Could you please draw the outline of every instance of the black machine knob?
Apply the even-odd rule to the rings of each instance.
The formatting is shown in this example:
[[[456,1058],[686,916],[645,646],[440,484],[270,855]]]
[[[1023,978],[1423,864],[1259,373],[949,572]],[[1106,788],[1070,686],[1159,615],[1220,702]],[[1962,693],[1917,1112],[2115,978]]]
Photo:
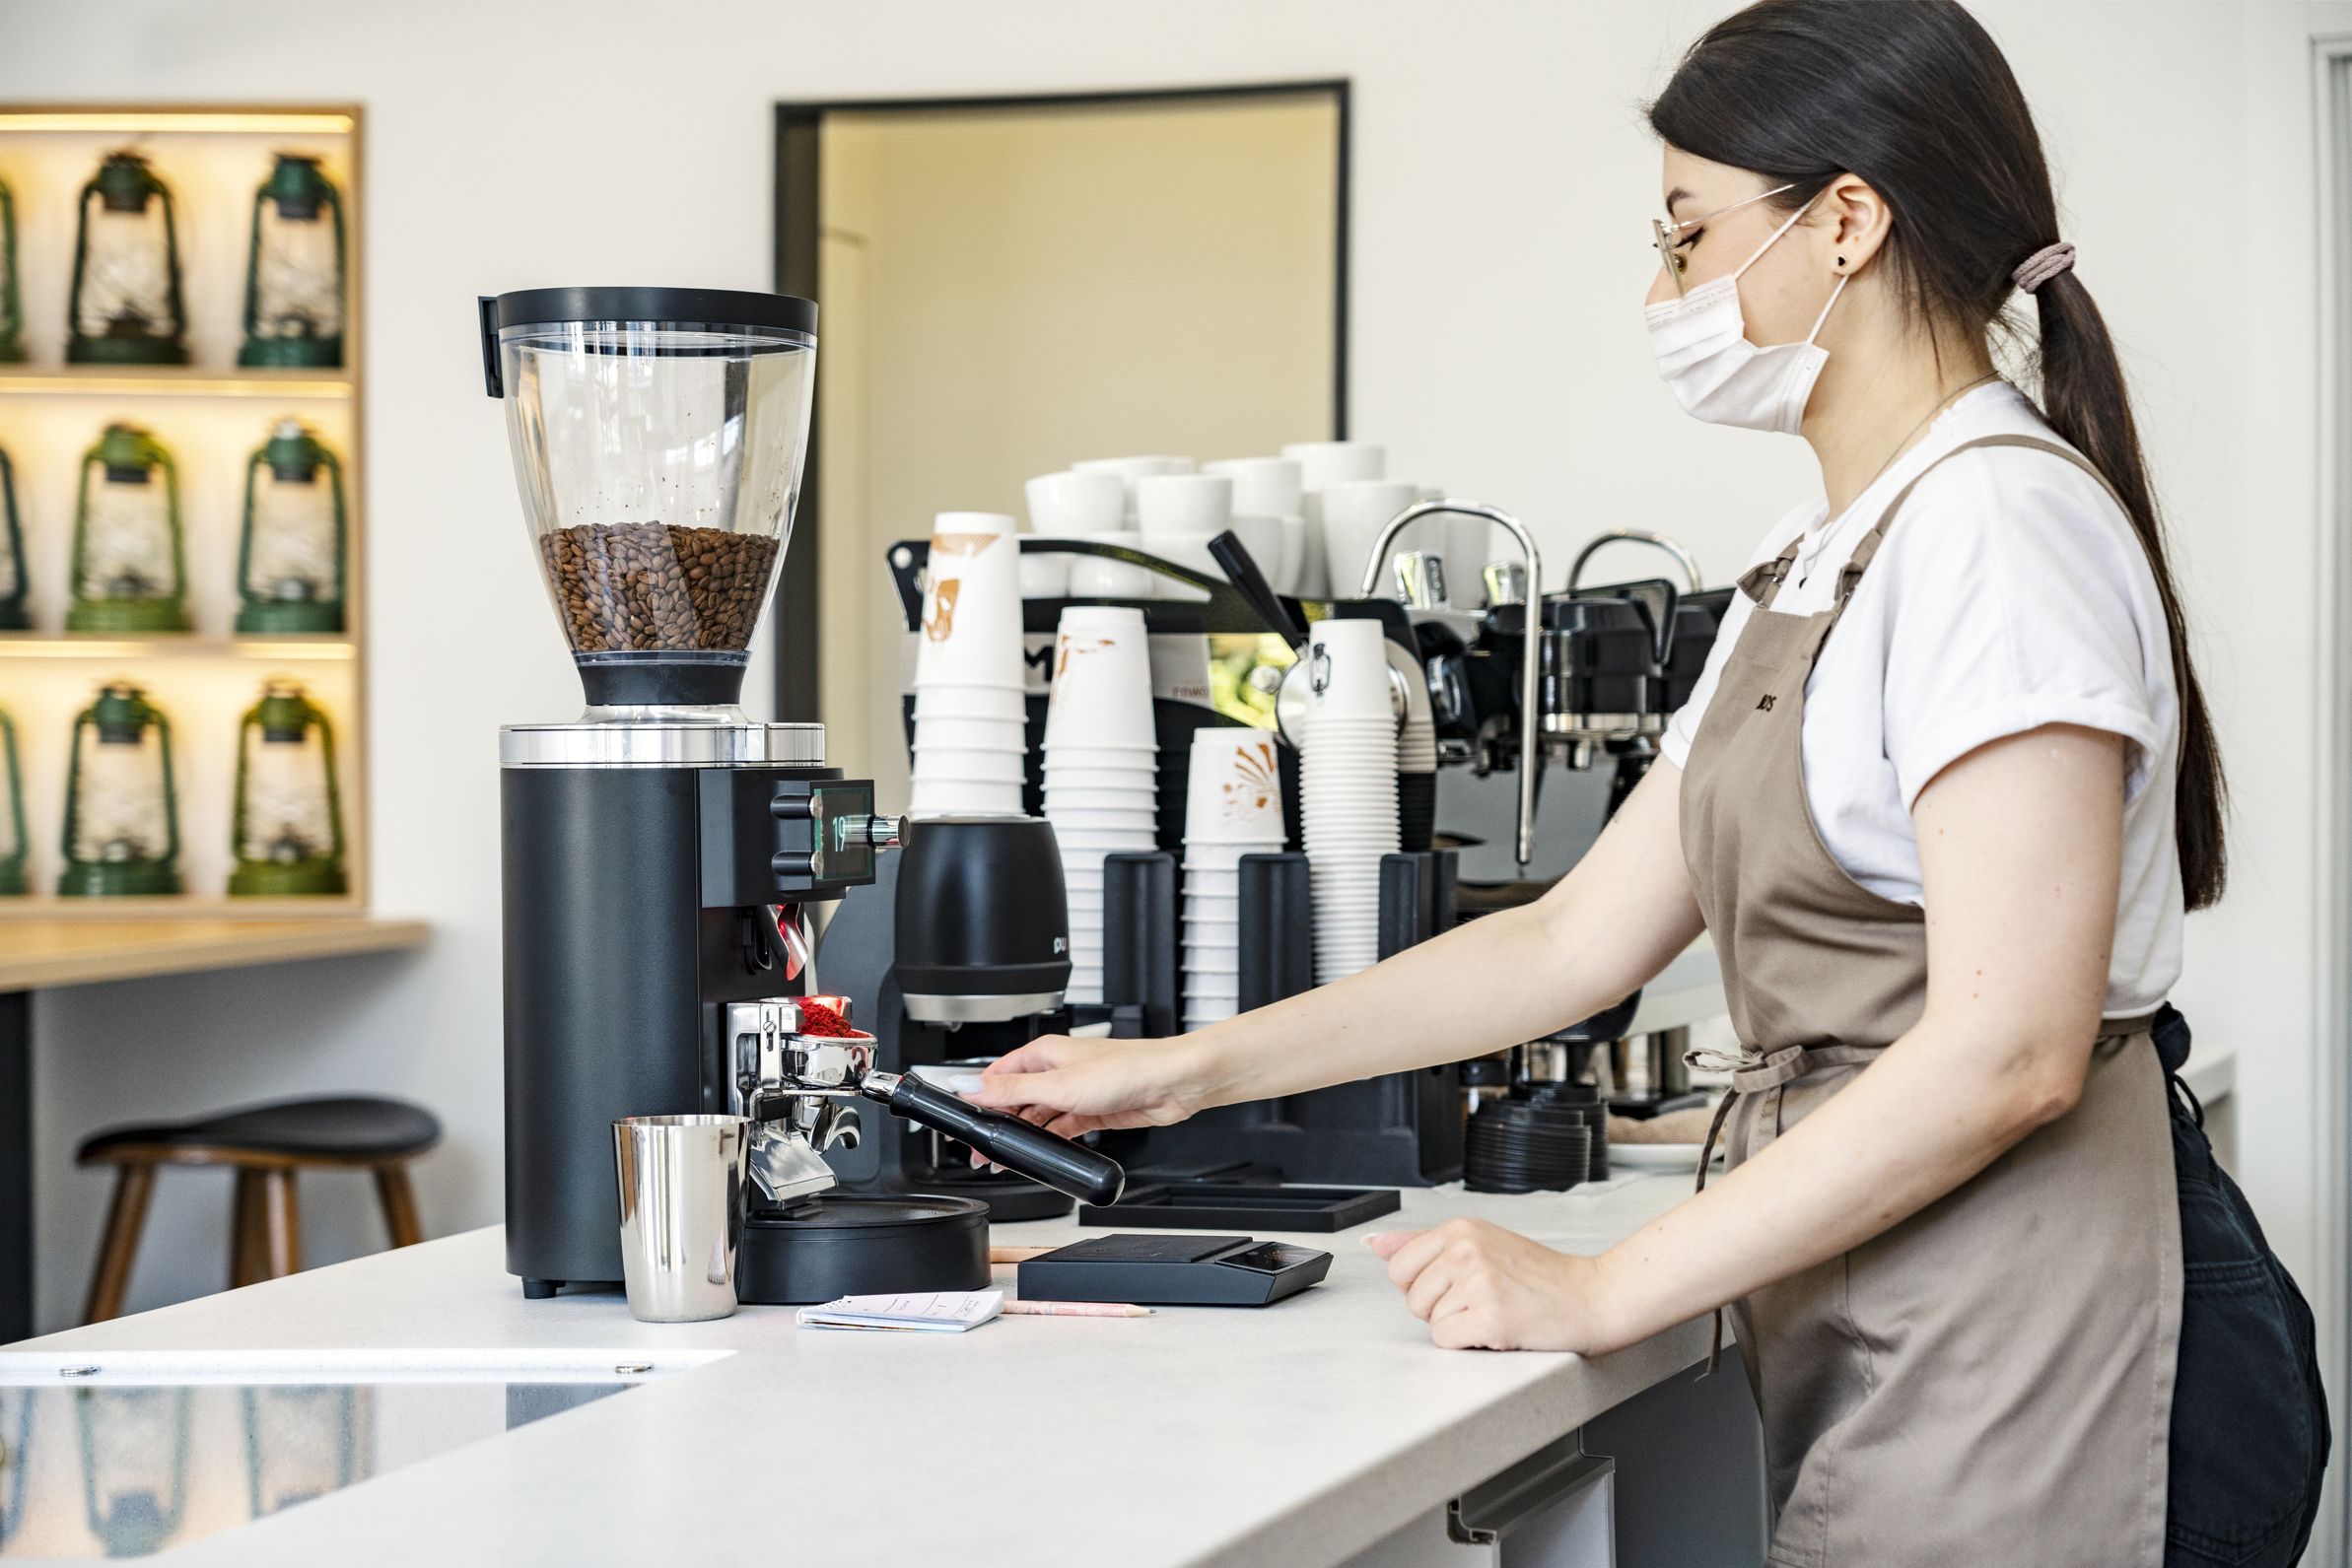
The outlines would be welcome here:
[[[1087,1204],[1114,1204],[1123,1191],[1125,1171],[1114,1159],[1012,1116],[974,1105],[912,1076],[877,1071],[865,1074],[859,1092],[887,1106],[894,1113],[962,1142],[1001,1166]]]

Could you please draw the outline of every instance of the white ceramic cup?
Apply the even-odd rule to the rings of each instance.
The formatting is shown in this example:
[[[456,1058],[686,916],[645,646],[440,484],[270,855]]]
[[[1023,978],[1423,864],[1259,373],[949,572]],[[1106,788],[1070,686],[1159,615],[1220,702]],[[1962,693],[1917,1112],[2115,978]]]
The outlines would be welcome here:
[[[1134,608],[1074,605],[1064,611],[1057,633],[1045,741],[1050,750],[1067,741],[1152,747],[1156,737],[1148,649],[1141,611]]]
[[[1141,477],[1136,482],[1138,520],[1147,538],[1154,533],[1211,535],[1222,529],[1232,512],[1232,481],[1224,476],[1197,474],[1160,474]]]
[[[1140,515],[1135,482],[1141,478],[1172,474],[1189,474],[1195,471],[1195,463],[1191,457],[1160,454],[1087,459],[1072,463],[1072,472],[1112,475],[1120,479],[1124,488],[1124,526],[1135,529]]]
[[[1127,514],[1127,483],[1117,473],[1066,471],[1034,477],[1026,482],[1025,491],[1032,530],[1041,533],[1072,534],[1099,534],[1120,529]]]
[[[1024,549],[1016,559],[1021,595],[1025,599],[1055,599],[1068,596],[1072,556],[1058,552],[1033,551]]]
[[[1270,516],[1298,514],[1304,482],[1303,467],[1296,459],[1285,457],[1253,457],[1218,460],[1203,464],[1203,472],[1227,477],[1232,483],[1231,507],[1234,513]]]
[[[1152,597],[1160,577],[1148,569],[1095,556],[1080,555],[1071,557],[1070,591],[1072,597],[1137,599]],[[1124,546],[1141,552],[1144,547],[1141,533],[1131,528],[1092,535],[1097,542]]]
[[[1282,456],[1300,463],[1303,489],[1308,492],[1321,491],[1337,483],[1379,479],[1385,476],[1386,448],[1378,443],[1349,441],[1325,441],[1287,443],[1281,449]]]
[[[1283,837],[1283,806],[1275,738],[1271,731],[1239,726],[1203,728],[1194,732],[1188,761],[1186,846],[1218,842],[1279,845]]]
[[[1406,481],[1363,480],[1339,483],[1326,488],[1320,496],[1328,579],[1335,596],[1353,597],[1360,593],[1365,566],[1373,544],[1390,520],[1419,500],[1418,487]],[[1416,545],[1409,530],[1390,543],[1388,559]],[[1386,561],[1373,592],[1385,596],[1394,592]]]

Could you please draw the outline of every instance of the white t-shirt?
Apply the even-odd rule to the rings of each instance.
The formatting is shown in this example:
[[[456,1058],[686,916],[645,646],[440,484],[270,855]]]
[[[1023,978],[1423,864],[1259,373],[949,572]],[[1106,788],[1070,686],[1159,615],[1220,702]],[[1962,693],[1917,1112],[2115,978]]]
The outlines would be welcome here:
[[[2184,895],[2174,836],[2179,715],[2163,607],[2144,552],[2123,512],[2093,477],[2056,455],[2013,446],[1972,449],[1941,464],[1912,491],[1826,646],[1808,683],[1801,754],[1808,800],[1825,845],[1859,884],[1892,900],[1923,904],[1911,805],[1943,768],[1986,743],[2055,722],[2119,734],[2129,743],[2120,894],[2105,1015],[2126,1017],[2161,1003],[2179,973]],[[1751,613],[1812,614],[1831,605],[1840,568],[1898,492],[1939,456],[1975,436],[2012,433],[2057,440],[2020,391],[1995,382],[1962,397],[1833,523],[1820,499],[1792,511],[1765,537],[1750,564],[1771,560],[1802,532],[1807,539],[1770,611],[1737,591],[1700,681],[1666,732],[1663,755],[1682,767],[1726,658]]]

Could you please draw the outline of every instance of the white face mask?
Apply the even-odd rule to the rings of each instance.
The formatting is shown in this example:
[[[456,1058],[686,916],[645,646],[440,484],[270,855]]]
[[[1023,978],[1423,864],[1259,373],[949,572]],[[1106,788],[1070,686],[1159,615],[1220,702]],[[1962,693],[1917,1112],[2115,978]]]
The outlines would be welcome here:
[[[1793,435],[1798,434],[1809,397],[1829,356],[1815,341],[1847,279],[1841,275],[1807,338],[1799,343],[1760,346],[1747,340],[1736,283],[1743,274],[1803,216],[1810,202],[1776,230],[1739,269],[1697,287],[1681,298],[1646,307],[1645,315],[1652,351],[1662,377],[1689,414],[1710,423]]]

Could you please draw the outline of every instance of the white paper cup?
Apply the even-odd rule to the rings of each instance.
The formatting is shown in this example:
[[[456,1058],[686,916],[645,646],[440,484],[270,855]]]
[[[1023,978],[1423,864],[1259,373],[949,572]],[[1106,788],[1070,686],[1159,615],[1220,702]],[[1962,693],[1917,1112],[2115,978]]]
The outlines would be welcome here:
[[[1110,791],[1124,796],[1140,792],[1148,796],[1156,791],[1156,765],[1147,765],[1131,768],[1080,768],[1057,767],[1049,751],[1044,771],[1044,784],[1047,790],[1068,789],[1089,794],[1100,791]],[[1089,800],[1080,803],[1097,804],[1102,802]]]
[[[1156,825],[1156,812],[1147,806],[1120,809],[1073,807],[1049,799],[1046,804],[1046,816],[1060,831],[1066,827],[1074,833],[1117,832],[1154,833]]]
[[[1124,525],[1129,492],[1125,482],[1117,473],[1065,471],[1027,480],[1025,492],[1032,530],[1039,533],[1095,535],[1116,531]]]
[[[1376,443],[1348,441],[1326,441],[1286,443],[1281,449],[1282,456],[1300,463],[1303,490],[1316,493],[1338,483],[1379,479],[1385,476],[1386,448]]]
[[[1133,608],[1073,606],[1064,612],[1058,630],[1045,739],[1049,751],[1071,742],[1155,746],[1149,655],[1141,611]]]
[[[1320,498],[1327,570],[1335,596],[1354,597],[1360,592],[1364,571],[1372,546],[1388,522],[1419,500],[1419,486],[1404,481],[1361,480],[1337,483],[1322,490]],[[1418,525],[1391,541],[1387,557],[1421,545],[1412,537]],[[1385,596],[1393,592],[1385,560],[1374,592]]]
[[[988,685],[1020,684],[1023,678],[1018,546],[1012,517],[998,513],[942,512],[934,520],[922,617],[917,667],[917,686],[962,682]]]
[[[1229,950],[1219,953],[1187,947],[1182,958],[1183,972],[1188,976],[1212,976],[1227,975],[1236,977],[1236,987],[1239,970],[1238,956]]]
[[[914,716],[961,719],[979,718],[1026,720],[1026,692],[1018,683],[975,684],[937,681],[918,684],[915,694]]]
[[[1231,509],[1234,513],[1277,517],[1298,513],[1304,483],[1302,463],[1291,457],[1251,457],[1216,460],[1203,464],[1203,473],[1224,476],[1232,482]]]
[[[1147,830],[1089,828],[1072,828],[1067,831],[1057,825],[1056,837],[1065,853],[1066,867],[1071,853],[1083,855],[1091,852],[1098,865],[1100,856],[1110,853],[1148,852],[1156,848],[1153,834]]]
[[[1239,901],[1238,895],[1223,895],[1197,893],[1191,892],[1188,884],[1186,911],[1195,919],[1207,920],[1239,920]]]
[[[1198,729],[1192,737],[1187,776],[1186,843],[1281,841],[1283,831],[1283,806],[1275,738],[1272,732],[1238,725]]]
[[[1141,811],[1156,812],[1155,796],[1148,784],[1117,788],[1085,788],[1067,785],[1050,778],[1045,786],[1045,798],[1049,807],[1076,810]]]
[[[963,748],[993,751],[1026,751],[1025,724],[1018,718],[985,717],[950,717],[926,715],[919,710],[915,729],[917,747],[943,748]]]
[[[992,785],[963,781],[934,781],[915,780],[910,785],[909,814],[919,818],[954,815],[1023,816],[1021,792],[1017,785]]]
[[[1020,785],[1025,782],[1025,758],[1019,750],[977,750],[966,748],[926,746],[919,739],[915,748],[913,777],[918,780],[953,780]]]
[[[1080,555],[1071,557],[1070,589],[1072,597],[1133,599],[1152,597],[1160,576],[1149,569],[1096,556]],[[1140,551],[1144,548],[1140,530],[1127,529],[1094,535],[1099,543],[1120,545]]]
[[[1383,631],[1377,620],[1330,617],[1316,622],[1310,630],[1306,656],[1309,660],[1309,734],[1305,738],[1304,757],[1310,761],[1325,744],[1313,732],[1326,716],[1383,719],[1393,725],[1393,696]]]

